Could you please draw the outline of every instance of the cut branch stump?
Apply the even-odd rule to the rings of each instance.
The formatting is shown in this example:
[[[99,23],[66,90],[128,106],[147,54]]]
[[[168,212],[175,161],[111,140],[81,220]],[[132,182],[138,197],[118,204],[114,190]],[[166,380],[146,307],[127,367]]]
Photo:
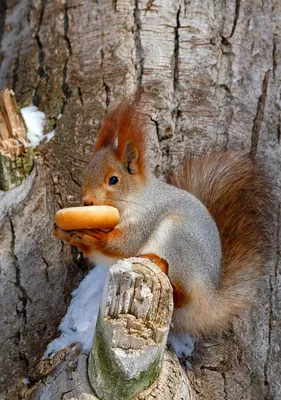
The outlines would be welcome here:
[[[0,92],[0,190],[7,191],[12,189],[20,185],[24,179],[28,178],[33,166],[33,150],[28,145],[27,131],[20,111],[17,106],[15,97],[13,91],[6,88]]]
[[[67,354],[64,360],[50,375],[39,382],[26,394],[26,399],[60,399],[63,392],[65,400],[70,399],[134,400],[190,400],[190,390],[186,375],[175,354],[165,348],[173,311],[172,288],[166,275],[150,260],[142,258],[132,258],[120,261],[116,265],[110,268],[105,286],[97,324],[88,363],[88,372],[86,368],[86,357],[77,346]]]

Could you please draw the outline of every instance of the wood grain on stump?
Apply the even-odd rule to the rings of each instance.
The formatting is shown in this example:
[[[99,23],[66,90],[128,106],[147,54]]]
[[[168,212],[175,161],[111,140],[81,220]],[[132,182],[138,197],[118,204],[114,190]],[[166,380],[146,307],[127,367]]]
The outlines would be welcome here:
[[[105,286],[89,361],[78,345],[70,349],[63,360],[58,364],[48,360],[41,361],[38,367],[37,382],[31,390],[26,393],[26,400],[61,399],[62,394],[67,399],[83,400],[81,399],[124,400],[136,399],[143,400],[190,400],[188,379],[176,356],[166,349],[167,336],[169,331],[173,309],[172,294],[172,288],[166,275],[154,264],[150,260],[142,258],[133,258],[119,261],[116,265],[110,268]],[[42,373],[43,370],[48,372],[45,377]],[[91,385],[93,390],[89,387],[88,378]],[[32,375],[36,377],[36,370]]]

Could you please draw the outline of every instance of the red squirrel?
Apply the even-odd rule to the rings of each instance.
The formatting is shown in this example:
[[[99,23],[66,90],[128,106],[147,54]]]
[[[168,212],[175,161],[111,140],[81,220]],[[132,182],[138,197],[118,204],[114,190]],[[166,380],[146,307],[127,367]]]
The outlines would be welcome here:
[[[233,317],[242,309],[246,307],[257,291],[257,283],[263,271],[269,252],[272,209],[271,186],[262,171],[249,156],[230,151],[223,151],[197,156],[189,156],[183,165],[170,175],[168,183],[158,179],[149,170],[146,157],[147,135],[145,124],[139,113],[137,101],[124,100],[105,117],[98,137],[93,156],[84,174],[82,188],[84,205],[112,205],[120,211],[120,223],[108,232],[97,230],[64,231],[55,226],[55,236],[77,247],[94,262],[112,265],[119,259],[134,256],[149,257],[167,274],[173,286],[175,307],[173,321],[175,330],[187,332],[191,335],[200,336],[227,329]]]

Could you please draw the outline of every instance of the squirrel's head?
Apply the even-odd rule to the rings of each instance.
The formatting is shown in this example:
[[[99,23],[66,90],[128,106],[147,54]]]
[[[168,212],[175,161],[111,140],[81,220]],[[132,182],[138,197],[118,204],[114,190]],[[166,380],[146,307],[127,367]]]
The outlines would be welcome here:
[[[146,179],[146,164],[145,160],[146,140],[146,134],[144,116],[137,111],[137,104],[136,100],[130,104],[126,99],[107,114],[99,133],[93,157],[84,173],[82,188],[83,202],[84,205],[111,205],[121,209],[125,207],[129,196],[135,194],[144,183]]]

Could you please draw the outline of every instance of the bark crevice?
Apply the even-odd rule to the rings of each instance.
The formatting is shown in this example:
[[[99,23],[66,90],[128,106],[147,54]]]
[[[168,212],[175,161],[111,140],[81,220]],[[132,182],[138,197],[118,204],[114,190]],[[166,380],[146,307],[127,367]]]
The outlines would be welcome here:
[[[7,4],[6,0],[2,0],[0,3],[0,46],[1,48],[2,33],[3,35],[5,25],[5,21],[7,9]]]
[[[144,54],[141,39],[141,22],[139,4],[139,0],[135,0],[134,17],[134,36],[135,46],[136,58],[135,62],[136,78],[137,87],[140,87],[142,85],[142,81],[144,66]]]
[[[176,93],[178,89],[179,71],[179,34],[180,22],[180,18],[181,6],[179,6],[179,8],[177,12],[176,19],[175,35],[174,44],[174,61],[173,80],[173,84],[174,94]]]
[[[68,7],[68,0],[66,0],[64,4],[64,39],[66,43],[68,51],[69,56],[72,55],[72,48],[70,39],[68,34],[69,30],[69,24]]]
[[[40,97],[38,93],[40,87],[41,81],[41,80],[45,75],[44,62],[43,64],[44,58],[44,54],[43,45],[40,38],[40,31],[45,11],[47,0],[42,0],[41,7],[40,17],[39,18],[38,27],[35,34],[35,39],[37,44],[38,50],[38,65],[37,70],[38,78],[38,82],[34,90],[34,94],[32,100],[34,105],[38,107],[40,103]]]
[[[15,93],[17,87],[18,79],[19,79],[18,76],[19,63],[20,51],[20,45],[17,51],[17,55],[15,59],[13,70],[12,79],[12,89]]]
[[[172,118],[175,124],[175,130],[176,132],[178,120],[180,112],[179,111],[178,93],[179,91],[179,59],[180,43],[179,30],[181,26],[180,25],[180,21],[181,5],[180,5],[177,11],[176,18],[176,25],[174,29],[174,43],[173,66],[173,90],[174,104],[174,108],[172,111]]]
[[[64,113],[64,109],[68,101],[72,94],[72,91],[67,81],[68,67],[68,63],[70,58],[72,54],[72,49],[71,42],[69,36],[69,26],[68,5],[68,0],[66,0],[64,4],[64,40],[66,45],[67,53],[66,60],[65,58],[62,76],[62,86],[61,86],[64,97],[60,113],[63,115]]]
[[[156,130],[156,133],[159,141],[160,143],[162,139],[160,135],[159,128],[159,124],[157,120],[153,119],[151,115],[149,115],[150,120],[152,121],[155,126]]]
[[[19,261],[15,250],[16,240],[16,236],[14,224],[12,219],[10,215],[8,215],[10,225],[11,233],[11,255],[13,260],[13,264],[15,269],[15,280],[14,284],[18,290],[18,302],[16,305],[16,313],[21,322],[17,332],[18,350],[19,359],[24,365],[26,369],[29,367],[29,362],[25,354],[21,349],[22,333],[27,327],[27,303],[28,299],[31,303],[31,299],[28,296],[25,289],[22,285],[21,278],[21,269]]]
[[[78,87],[78,93],[80,101],[82,106],[84,106],[83,94],[81,88],[82,87]]]
[[[276,50],[277,51],[276,39],[277,35],[275,33],[273,36],[273,48],[272,52],[273,68],[273,77],[275,80],[275,75],[276,69],[278,65]]]
[[[27,323],[27,315],[26,308],[28,299],[30,302],[31,300],[28,296],[25,289],[22,285],[21,280],[21,270],[19,261],[15,251],[16,237],[14,226],[11,216],[9,216],[9,219],[12,237],[11,238],[11,252],[13,260],[13,264],[15,269],[15,285],[19,290],[18,298],[22,305],[19,309],[18,305],[16,310],[18,315],[22,318],[23,322],[23,327],[24,329]]]
[[[274,306],[275,294],[276,288],[278,284],[278,271],[280,260],[280,234],[279,234],[281,219],[281,207],[279,202],[277,211],[276,232],[276,259],[274,269],[274,275],[269,276],[270,300],[269,307],[268,330],[268,344],[265,363],[264,366],[264,382],[265,386],[268,390],[268,394],[270,398],[274,398],[271,391],[271,388],[269,376],[270,375],[268,371],[270,363],[270,358],[272,346],[272,332],[275,319],[274,314]]]
[[[47,282],[50,282],[49,275],[49,265],[46,259],[44,258],[46,257],[41,256],[41,258],[43,262],[45,265],[45,270],[46,278]]]
[[[236,0],[235,7],[235,11],[233,24],[230,36],[230,38],[234,35],[236,28],[239,17],[240,9],[241,0]]]
[[[117,12],[117,0],[112,0],[112,6],[115,12]]]
[[[277,128],[277,143],[280,144],[281,138],[281,115],[279,118],[279,122]]]
[[[262,122],[263,122],[264,110],[266,102],[268,86],[269,82],[270,70],[269,70],[265,73],[264,78],[262,84],[262,92],[260,96],[258,101],[256,114],[254,118],[252,132],[251,143],[251,147],[250,154],[251,154],[253,158],[255,158],[257,151],[259,139],[259,136],[261,128]]]
[[[70,169],[69,172],[72,182],[73,181],[80,189],[81,187],[81,183],[76,180],[73,175]]]
[[[110,88],[106,82],[105,77],[103,66],[104,66],[104,54],[105,56],[104,50],[102,45],[101,54],[101,62],[102,78],[102,82],[103,88],[105,91],[105,98],[106,108],[107,110],[110,104],[111,96],[111,92]]]

